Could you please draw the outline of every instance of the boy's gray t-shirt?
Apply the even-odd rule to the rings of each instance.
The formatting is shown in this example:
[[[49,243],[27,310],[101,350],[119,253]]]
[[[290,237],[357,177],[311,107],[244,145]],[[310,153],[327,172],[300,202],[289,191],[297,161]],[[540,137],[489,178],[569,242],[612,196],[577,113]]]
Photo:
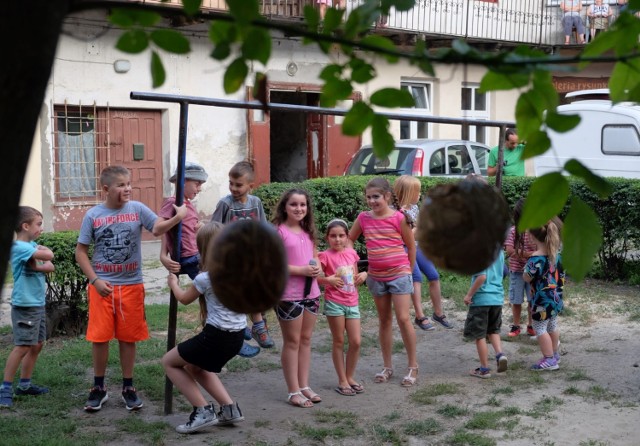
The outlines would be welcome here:
[[[228,195],[219,201],[212,217],[212,221],[216,221],[225,224],[238,220],[248,219],[265,222],[266,218],[261,200],[257,197],[252,195],[247,195],[247,202],[243,203],[233,199],[232,195]]]
[[[99,278],[115,285],[126,285],[143,283],[142,268],[141,241],[142,226],[151,232],[158,216],[141,202],[129,201],[121,209],[111,209],[102,204],[96,206],[87,211],[83,219],[78,240],[80,244],[89,245],[94,244],[92,265]]]

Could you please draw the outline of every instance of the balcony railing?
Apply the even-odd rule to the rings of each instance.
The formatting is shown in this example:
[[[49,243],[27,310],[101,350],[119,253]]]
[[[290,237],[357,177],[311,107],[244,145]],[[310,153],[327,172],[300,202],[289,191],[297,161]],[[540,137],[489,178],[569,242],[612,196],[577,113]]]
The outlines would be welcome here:
[[[560,0],[417,0],[414,8],[409,11],[401,12],[392,9],[380,31],[384,33],[406,33],[424,36],[426,40],[460,38],[471,40],[507,44],[526,44],[540,46],[555,46],[564,43],[562,27],[562,13],[558,6]],[[261,0],[261,14],[273,20],[302,20],[304,5],[315,5],[315,0]],[[228,10],[225,0],[202,0],[202,12]],[[181,7],[180,0],[138,0],[144,3],[153,3]],[[346,0],[347,14],[362,3],[362,0]],[[613,21],[618,12],[615,0],[604,0],[604,3],[609,3],[614,13]],[[581,13],[583,21],[587,27],[586,5]],[[582,4],[589,4],[593,1],[587,0]],[[373,28],[381,24],[372,24]]]

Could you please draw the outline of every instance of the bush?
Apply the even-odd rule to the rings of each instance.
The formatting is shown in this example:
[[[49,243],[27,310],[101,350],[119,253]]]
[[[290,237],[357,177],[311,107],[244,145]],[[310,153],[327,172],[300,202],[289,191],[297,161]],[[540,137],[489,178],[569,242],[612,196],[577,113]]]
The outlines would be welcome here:
[[[637,267],[629,267],[629,262],[633,261],[630,252],[640,247],[640,208],[638,200],[640,193],[640,181],[632,179],[608,178],[614,190],[610,197],[603,200],[589,190],[580,179],[569,178],[570,196],[580,197],[596,212],[603,230],[603,244],[598,256],[597,270],[602,277],[611,280],[628,280],[631,276],[640,274]],[[327,223],[334,218],[342,218],[351,225],[360,211],[367,209],[364,199],[364,187],[371,176],[344,176],[308,180],[298,183],[274,183],[260,186],[254,193],[263,201],[268,220],[271,220],[276,205],[283,192],[293,187],[299,187],[307,190],[312,197],[315,219],[319,234],[319,249],[325,249],[323,233]],[[526,196],[535,177],[504,177],[502,190],[510,209],[521,198]],[[421,177],[423,197],[429,188],[437,184],[455,181],[454,179],[433,177]],[[366,258],[366,252],[362,243],[358,242],[355,247],[362,258]],[[562,211],[560,217],[564,218],[569,210],[570,202]],[[389,180],[392,184],[397,177],[390,175]],[[494,178],[489,178],[490,183],[494,183]]]
[[[75,249],[78,237],[78,231],[61,231],[63,232],[43,233],[36,242],[52,250],[55,256],[53,260],[55,271],[46,276],[47,289],[46,296],[47,322],[47,337],[58,335],[70,335],[74,336],[84,332],[88,318],[88,308],[86,290],[88,281],[75,259]]]

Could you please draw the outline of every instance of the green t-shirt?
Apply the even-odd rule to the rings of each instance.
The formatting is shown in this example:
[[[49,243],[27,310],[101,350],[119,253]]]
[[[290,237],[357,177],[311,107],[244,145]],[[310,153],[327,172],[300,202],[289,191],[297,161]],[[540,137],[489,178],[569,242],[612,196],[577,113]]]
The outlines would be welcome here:
[[[503,152],[504,163],[503,170],[503,176],[525,176],[524,161],[521,157],[525,147],[523,144],[518,144],[514,149],[510,150],[505,148]],[[490,167],[496,167],[497,163],[499,146],[496,146],[490,150],[488,165]]]

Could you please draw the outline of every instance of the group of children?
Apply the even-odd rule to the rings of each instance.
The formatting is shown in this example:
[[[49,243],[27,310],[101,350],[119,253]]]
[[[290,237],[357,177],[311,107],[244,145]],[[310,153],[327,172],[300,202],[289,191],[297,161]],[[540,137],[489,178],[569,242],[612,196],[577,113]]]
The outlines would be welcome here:
[[[176,428],[179,433],[191,433],[211,425],[231,424],[245,419],[238,405],[232,399],[217,376],[226,362],[242,351],[245,341],[253,337],[264,347],[273,346],[262,313],[251,314],[252,330],[247,334],[246,316],[227,309],[216,297],[206,267],[215,249],[215,238],[223,226],[237,220],[266,220],[260,199],[249,194],[254,183],[251,163],[239,162],[229,172],[230,195],[219,201],[211,222],[201,225],[191,202],[207,178],[206,171],[194,163],[185,165],[184,205],[176,206],[174,198],[167,201],[158,215],[139,202],[131,201],[130,171],[118,165],[105,168],[99,179],[106,200],[88,211],[83,220],[76,250],[76,260],[88,279],[89,322],[86,339],[92,343],[94,382],[84,407],[87,412],[97,412],[108,398],[105,379],[110,339],[118,339],[122,377],[122,398],[128,411],[143,407],[133,382],[136,342],[149,338],[144,315],[144,290],[141,265],[141,231],[143,226],[158,237],[182,221],[180,255],[175,254],[171,238],[162,240],[161,262],[170,272],[168,283],[177,300],[186,305],[199,298],[204,328],[199,334],[167,352],[161,360],[167,375],[194,407],[188,421]],[[433,319],[448,328],[452,327],[442,311],[439,278],[432,264],[421,254],[414,237],[420,190],[420,181],[407,175],[397,179],[394,190],[386,179],[378,177],[369,181],[364,190],[368,211],[361,212],[351,228],[339,217],[329,222],[324,235],[329,249],[319,253],[310,194],[301,188],[285,191],[276,207],[273,222],[286,251],[289,275],[283,295],[275,310],[283,340],[281,362],[288,393],[287,400],[293,406],[309,408],[323,400],[310,386],[311,338],[321,305],[319,284],[324,287],[324,311],[333,337],[332,358],[338,377],[337,394],[351,397],[366,390],[355,378],[360,346],[360,318],[357,287],[365,282],[376,303],[383,368],[373,379],[380,384],[392,380],[393,315],[399,328],[407,356],[407,372],[399,383],[405,387],[415,386],[418,378],[416,335],[409,313],[413,302],[416,325],[428,331],[434,327],[423,315],[420,292],[414,293],[421,280],[416,263],[428,277],[434,310]],[[9,357],[0,394],[0,405],[11,406],[13,376],[21,364],[21,380],[15,394],[39,394],[49,391],[29,381],[44,338],[44,272],[53,271],[53,252],[34,243],[42,230],[42,214],[26,208],[20,215],[12,258],[15,280],[12,312],[16,347]],[[522,244],[523,236],[515,231],[512,257],[529,257],[520,277],[532,286],[532,323],[544,356],[532,369],[551,370],[559,368],[557,315],[562,309],[562,289],[564,278],[559,254],[561,222],[555,218],[543,227],[527,232],[535,245],[533,252]],[[465,336],[475,338],[481,366],[471,372],[473,376],[489,377],[487,337],[495,350],[499,373],[507,369],[507,359],[500,346],[501,311],[504,298],[502,286],[503,252],[492,266],[472,278],[472,285],[464,300],[470,307],[464,330]],[[368,256],[368,272],[359,272],[358,255],[351,246],[363,234]],[[176,274],[186,273],[194,280],[187,290],[180,287]],[[27,294],[34,302],[23,302],[17,293],[26,286],[35,288]],[[208,392],[221,407],[208,404],[198,385]],[[519,284],[509,302],[521,306],[516,294],[525,287]],[[515,289],[518,265],[513,265],[512,280]],[[93,245],[93,259],[89,258],[89,246]],[[349,341],[344,353],[345,333]]]

